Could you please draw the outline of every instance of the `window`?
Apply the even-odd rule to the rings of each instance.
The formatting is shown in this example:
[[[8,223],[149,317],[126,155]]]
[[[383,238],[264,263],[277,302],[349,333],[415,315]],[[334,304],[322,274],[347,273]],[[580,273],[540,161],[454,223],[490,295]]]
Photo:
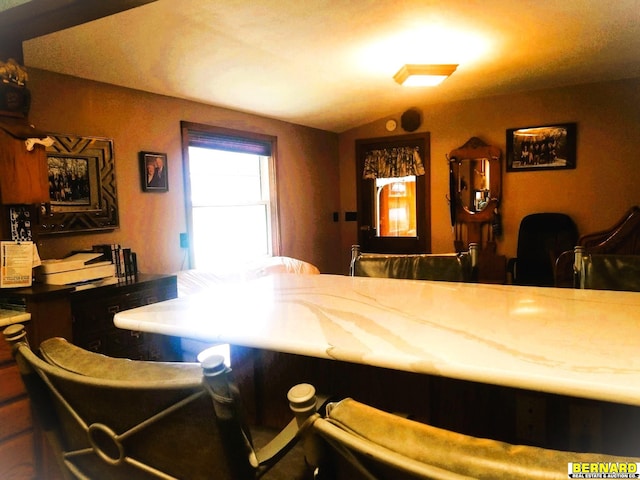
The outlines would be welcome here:
[[[190,242],[190,267],[221,271],[232,269],[240,264],[279,254],[277,228],[274,161],[275,139],[271,137],[200,125],[183,123],[183,145],[185,188],[187,211],[187,225]]]

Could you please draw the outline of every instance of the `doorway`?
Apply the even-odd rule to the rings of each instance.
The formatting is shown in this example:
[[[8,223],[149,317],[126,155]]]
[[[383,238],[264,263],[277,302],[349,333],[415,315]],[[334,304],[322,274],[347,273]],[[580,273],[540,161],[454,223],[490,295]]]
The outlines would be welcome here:
[[[356,166],[358,214],[358,241],[362,251],[381,253],[430,253],[430,133],[425,133],[360,140],[356,140]]]

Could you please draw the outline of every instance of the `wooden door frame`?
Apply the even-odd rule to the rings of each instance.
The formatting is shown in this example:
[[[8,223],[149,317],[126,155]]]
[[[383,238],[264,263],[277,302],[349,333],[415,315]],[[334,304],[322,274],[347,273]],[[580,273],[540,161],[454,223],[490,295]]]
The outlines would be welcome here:
[[[431,253],[430,192],[430,132],[421,133],[356,140],[356,178],[358,241],[363,251],[375,251],[379,253]],[[410,147],[417,146],[421,154],[425,170],[425,175],[416,177],[416,205],[417,237],[384,237],[384,240],[371,242],[370,228],[372,224],[373,214],[372,210],[373,180],[362,178],[366,153],[370,150],[399,147]],[[365,199],[366,194],[369,199]]]

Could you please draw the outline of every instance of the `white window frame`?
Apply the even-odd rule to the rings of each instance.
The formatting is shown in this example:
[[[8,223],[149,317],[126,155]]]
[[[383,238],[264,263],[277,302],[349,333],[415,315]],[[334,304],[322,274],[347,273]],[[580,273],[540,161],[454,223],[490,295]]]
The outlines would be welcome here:
[[[270,155],[261,155],[261,171],[263,162],[267,163],[268,175],[261,175],[261,180],[268,183],[269,199],[262,202],[268,202],[267,209],[271,221],[267,222],[268,234],[271,240],[270,251],[271,256],[279,256],[281,251],[278,202],[277,191],[277,174],[276,170],[277,160],[277,138],[272,136],[188,122],[181,122],[183,157],[183,172],[185,188],[185,198],[187,233],[189,239],[193,239],[193,207],[191,197],[191,186],[189,162],[189,147],[194,146],[217,149],[215,145],[216,138],[228,139],[232,142],[238,140],[240,152],[245,142],[247,149],[246,153],[255,153],[249,150],[252,144],[264,145],[270,151]],[[188,268],[196,267],[194,255],[193,242],[190,241],[188,251]],[[211,145],[207,144],[207,139],[212,139]]]

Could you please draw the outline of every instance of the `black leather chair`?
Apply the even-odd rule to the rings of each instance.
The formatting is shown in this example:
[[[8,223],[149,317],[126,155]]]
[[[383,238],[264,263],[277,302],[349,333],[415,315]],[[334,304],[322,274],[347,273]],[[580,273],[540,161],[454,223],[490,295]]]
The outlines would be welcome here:
[[[285,480],[312,478],[301,450],[284,455],[293,448],[297,439],[298,425],[294,419],[278,436],[269,435],[270,442],[258,449],[253,441],[256,430],[249,429],[243,421],[237,390],[229,380],[229,369],[225,367],[221,356],[210,356],[199,363],[170,363],[135,361],[110,357],[83,350],[60,338],[49,339],[42,343],[39,357],[29,348],[23,325],[11,325],[4,330],[4,336],[10,344],[36,413],[57,455],[62,471],[67,478],[96,479],[217,479],[242,480],[262,477]],[[263,439],[266,432],[259,431]]]
[[[518,285],[543,286],[555,286],[554,272],[557,258],[564,252],[573,249],[578,239],[578,233],[576,225],[569,215],[558,213],[536,213],[525,216],[521,221],[518,234],[517,256],[508,260],[507,270],[511,277],[511,283]]]
[[[352,255],[350,267],[350,275],[357,276],[439,281],[468,282],[475,280],[478,252],[476,246],[470,247],[470,252],[465,252],[446,254],[396,254],[362,253],[358,245],[353,245],[352,250]]]

